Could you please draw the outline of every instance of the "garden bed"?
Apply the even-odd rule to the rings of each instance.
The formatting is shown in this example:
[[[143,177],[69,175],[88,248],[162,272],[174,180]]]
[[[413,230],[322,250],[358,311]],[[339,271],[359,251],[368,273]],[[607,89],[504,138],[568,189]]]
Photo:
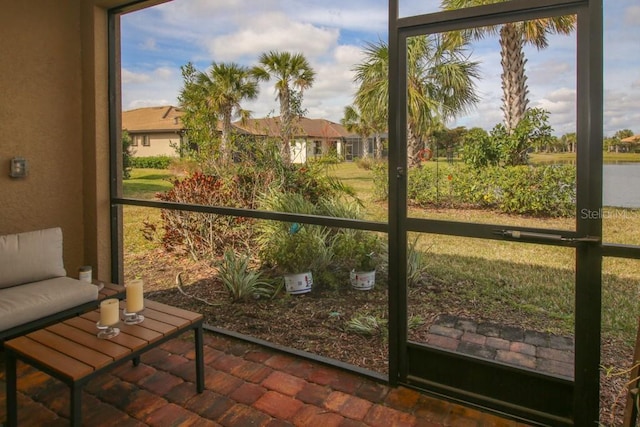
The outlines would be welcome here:
[[[373,291],[356,291],[346,287],[339,291],[316,289],[309,294],[231,303],[226,291],[216,278],[216,270],[204,261],[200,263],[166,254],[161,249],[150,253],[130,256],[126,259],[127,271],[144,272],[145,288],[149,298],[203,313],[207,324],[268,341],[272,343],[330,358],[383,374],[388,372],[388,339],[386,327],[382,327],[371,335],[361,335],[348,331],[347,322],[358,315],[365,314],[387,319],[388,297],[386,287],[377,286]],[[412,338],[420,341],[425,332],[440,313],[482,319],[483,306],[470,304],[453,299],[455,285],[428,279],[426,285],[409,290],[409,301],[423,299],[425,294],[439,295],[444,298],[434,298],[430,304],[409,304],[410,315],[420,319],[416,327],[409,332]],[[625,401],[618,396],[626,377],[609,378],[602,375],[601,422],[605,426],[621,425],[621,411]],[[603,343],[602,366],[629,366],[632,350],[618,341],[605,339]],[[522,317],[505,309],[501,318],[490,320],[514,326],[533,327],[531,323],[523,324]],[[182,292],[177,285],[177,273],[182,273]],[[446,306],[438,301],[450,301]]]

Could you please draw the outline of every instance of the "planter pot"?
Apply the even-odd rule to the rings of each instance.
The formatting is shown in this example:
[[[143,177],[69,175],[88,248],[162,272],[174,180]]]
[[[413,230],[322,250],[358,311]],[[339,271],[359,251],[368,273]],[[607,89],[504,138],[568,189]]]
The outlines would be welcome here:
[[[310,272],[303,272],[305,273],[292,274],[288,274],[284,275],[285,288],[287,293],[292,294],[300,294],[310,292],[312,287],[313,282],[312,273]]]
[[[352,288],[359,290],[370,290],[374,287],[375,281],[375,270],[366,272],[357,272],[352,270],[350,274],[350,279]]]

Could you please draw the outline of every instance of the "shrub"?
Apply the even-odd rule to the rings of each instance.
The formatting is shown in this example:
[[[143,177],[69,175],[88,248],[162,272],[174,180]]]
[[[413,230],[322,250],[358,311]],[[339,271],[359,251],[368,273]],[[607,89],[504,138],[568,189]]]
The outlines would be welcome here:
[[[219,270],[218,275],[234,302],[247,300],[251,298],[270,297],[274,294],[274,286],[265,279],[264,279],[259,271],[251,271],[249,268],[250,257],[237,255],[233,250],[225,250],[223,259],[219,264]]]
[[[375,162],[372,168],[373,176],[373,195],[376,200],[388,200],[388,164],[385,162]]]
[[[432,167],[422,167],[412,168],[409,173],[407,187],[407,196],[412,203],[420,206],[435,205],[442,206],[454,203],[453,196],[454,194],[452,181],[454,170],[451,166],[443,164],[436,168]]]
[[[160,156],[137,157],[130,157],[130,163],[131,167],[135,168],[156,169],[168,169],[171,164],[173,160],[172,158],[164,155],[158,155]]]
[[[132,145],[132,141],[131,137],[127,131],[123,129],[122,134],[122,175],[123,173],[122,179],[126,180],[130,178],[131,168],[132,170],[131,161],[133,152]]]
[[[343,268],[347,272],[354,270],[358,272],[367,271],[372,271],[376,269],[383,249],[382,242],[377,234],[368,231],[353,229],[340,229],[334,237],[332,244],[336,264]]]
[[[213,214],[197,212],[172,210],[163,210],[161,215],[164,225],[163,245],[167,251],[174,251],[183,248],[196,260],[211,258],[221,255],[225,247],[244,248],[251,245],[253,220]],[[163,201],[210,206],[248,207],[246,201],[241,198],[241,192],[235,180],[204,174],[197,172],[181,180],[177,179],[173,181],[173,188],[167,192],[157,194],[158,198]]]
[[[502,169],[497,167],[486,167],[482,168],[464,167],[459,167],[452,172],[451,176],[454,198],[459,206],[467,206],[483,208],[495,208],[502,196],[502,188],[501,179]]]
[[[480,167],[439,165],[438,170],[431,167],[414,168],[410,170],[407,186],[407,196],[411,204],[422,206],[443,206],[465,208],[470,207],[496,209],[506,213],[540,216],[563,217],[575,215],[576,189],[575,167],[568,165],[516,166],[492,166]],[[375,191],[386,194],[386,183],[381,177],[374,179]]]
[[[575,169],[571,166],[550,165],[537,167],[525,166],[517,166],[504,169],[501,179],[503,192],[502,197],[498,204],[501,211],[508,213],[526,214],[540,216],[570,216],[575,214],[576,191],[575,184]]]
[[[307,271],[317,272],[324,269],[329,265],[332,254],[331,249],[327,244],[329,237],[329,230],[325,227],[316,225],[271,221],[262,221],[257,224],[257,238],[261,259],[266,263],[276,267],[282,273],[299,273]],[[317,214],[318,210],[315,204],[305,199],[303,195],[295,193],[281,193],[272,191],[261,200],[261,208],[268,210],[301,214]]]
[[[358,158],[355,160],[357,167],[366,170],[371,170],[377,162],[372,156],[362,158]]]

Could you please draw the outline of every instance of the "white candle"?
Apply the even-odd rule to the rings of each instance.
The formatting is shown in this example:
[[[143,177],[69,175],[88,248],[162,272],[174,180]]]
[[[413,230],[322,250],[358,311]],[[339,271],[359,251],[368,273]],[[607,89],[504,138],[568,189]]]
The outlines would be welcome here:
[[[119,314],[119,303],[118,299],[112,298],[103,300],[100,304],[100,324],[103,326],[112,326],[116,324],[120,321]]]
[[[129,313],[137,313],[143,310],[144,306],[143,299],[143,280],[134,280],[129,283],[125,285],[126,293],[126,311]]]

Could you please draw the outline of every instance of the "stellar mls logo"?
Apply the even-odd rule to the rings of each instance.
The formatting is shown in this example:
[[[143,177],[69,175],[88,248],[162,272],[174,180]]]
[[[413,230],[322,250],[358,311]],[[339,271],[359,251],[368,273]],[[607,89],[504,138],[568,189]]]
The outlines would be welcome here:
[[[593,220],[622,219],[631,219],[638,216],[640,212],[633,210],[629,210],[615,209],[611,210],[607,209],[606,210],[601,208],[597,210],[581,209],[580,214],[580,219]]]

